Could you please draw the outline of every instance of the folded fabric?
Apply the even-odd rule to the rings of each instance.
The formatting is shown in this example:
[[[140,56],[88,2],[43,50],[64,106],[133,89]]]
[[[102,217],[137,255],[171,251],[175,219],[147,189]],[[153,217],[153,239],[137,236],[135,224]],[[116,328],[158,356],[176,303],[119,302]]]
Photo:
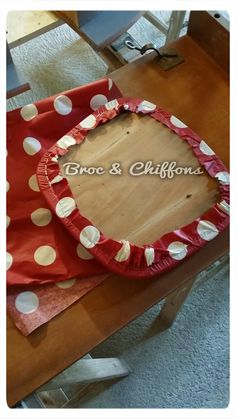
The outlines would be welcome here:
[[[74,277],[83,278],[108,272],[107,268],[100,264],[65,228],[52,212],[40,191],[36,175],[36,168],[41,158],[50,147],[77,124],[102,105],[115,98],[122,95],[111,79],[104,79],[48,98],[7,113],[7,253],[7,285],[38,285],[67,280]]]

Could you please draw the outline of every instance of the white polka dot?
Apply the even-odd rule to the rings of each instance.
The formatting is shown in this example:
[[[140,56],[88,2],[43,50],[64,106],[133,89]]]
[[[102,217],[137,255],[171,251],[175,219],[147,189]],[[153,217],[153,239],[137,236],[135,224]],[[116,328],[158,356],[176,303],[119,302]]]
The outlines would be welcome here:
[[[73,211],[76,207],[76,204],[73,198],[69,197],[65,197],[61,199],[60,199],[57,204],[56,207],[56,213],[60,218],[64,218],[69,216]]]
[[[123,240],[121,240],[122,246],[114,258],[116,261],[121,262],[125,261],[129,258],[130,254],[130,246],[129,241]]]
[[[113,85],[113,82],[111,78],[108,78],[108,90],[111,90]]]
[[[23,146],[24,150],[27,154],[32,156],[36,154],[36,153],[40,151],[41,147],[41,145],[39,141],[33,137],[26,137],[23,142]]]
[[[55,175],[55,179],[54,177],[50,182],[51,185],[59,182],[62,180],[63,180],[63,176],[61,175],[57,175],[56,177]]]
[[[78,257],[79,257],[84,260],[89,260],[94,258],[93,254],[92,256],[80,243],[77,246],[76,250]]]
[[[219,181],[220,183],[224,185],[228,185],[230,182],[230,177],[228,172],[222,171],[223,172],[218,172],[215,176]]]
[[[197,230],[197,231],[200,237],[204,240],[208,241],[213,239],[217,236],[219,232],[217,228],[212,222],[204,220],[202,220],[198,223]]]
[[[10,224],[11,219],[10,218],[7,214],[6,219],[6,228],[8,228]]]
[[[187,254],[187,245],[181,242],[177,241],[175,241],[170,244],[167,249],[171,257],[176,260],[180,260],[184,258]]]
[[[145,100],[138,105],[138,110],[141,111],[154,111],[156,109],[156,105],[148,101]]]
[[[6,192],[8,192],[10,188],[10,185],[8,181],[6,181]]]
[[[6,254],[6,269],[8,270],[11,266],[13,262],[13,258],[11,254],[8,252]]]
[[[72,102],[70,98],[64,95],[59,95],[61,96],[56,97],[54,101],[54,107],[57,113],[58,113],[61,115],[68,115],[72,110]]]
[[[55,261],[56,257],[56,253],[53,247],[45,245],[46,246],[42,246],[38,247],[34,254],[34,256],[35,262],[39,264],[39,265],[46,266],[50,265]]]
[[[92,115],[90,115],[79,123],[82,128],[87,129],[91,129],[95,126],[96,122],[96,120],[95,116],[91,114]]]
[[[31,213],[31,219],[34,225],[42,227],[45,226],[49,224],[52,218],[52,215],[50,210],[46,208],[38,208],[38,209]]]
[[[180,120],[174,116],[171,116],[170,120],[172,124],[176,127],[181,128],[185,128],[188,126],[186,125]]]
[[[100,233],[96,227],[92,226],[87,226],[83,228],[80,234],[80,241],[82,245],[86,248],[93,248],[98,242],[100,238]]]
[[[129,109],[129,105],[128,104],[124,104],[124,106],[123,106],[125,110],[128,110]]]
[[[108,110],[118,108],[119,104],[117,100],[116,99],[111,101],[110,101],[105,104],[105,108]]]
[[[62,289],[65,289],[70,288],[76,283],[76,279],[69,279],[71,280],[61,281],[56,283],[56,286]]]
[[[34,117],[38,115],[38,111],[36,106],[33,104],[29,104],[21,108],[20,114],[25,121],[29,121],[33,119]]]
[[[55,156],[51,158],[51,161],[58,163],[59,156],[57,155],[55,155]]]
[[[155,254],[154,248],[145,248],[144,252],[147,264],[147,266],[151,266],[153,263],[154,262]]]
[[[61,148],[66,149],[71,146],[76,144],[76,141],[72,136],[66,135],[61,138],[61,139],[57,141],[57,145]]]
[[[34,312],[38,309],[39,304],[39,300],[37,295],[34,292],[30,291],[24,291],[26,292],[21,292],[17,297],[15,301],[15,306],[17,310],[23,314],[30,314]]]
[[[217,206],[223,211],[227,214],[231,213],[230,212],[230,206],[227,202],[223,200],[224,201],[222,201],[219,203],[217,203]]]
[[[38,183],[36,174],[35,174],[31,176],[28,182],[29,187],[33,190],[33,191],[38,192],[40,191]]]
[[[213,150],[202,140],[199,145],[199,147],[202,153],[206,155],[209,155],[210,156],[215,154]]]
[[[92,97],[90,101],[90,106],[94,111],[98,109],[101,106],[106,105],[104,104],[108,102],[108,100],[106,96],[101,94],[97,94]]]

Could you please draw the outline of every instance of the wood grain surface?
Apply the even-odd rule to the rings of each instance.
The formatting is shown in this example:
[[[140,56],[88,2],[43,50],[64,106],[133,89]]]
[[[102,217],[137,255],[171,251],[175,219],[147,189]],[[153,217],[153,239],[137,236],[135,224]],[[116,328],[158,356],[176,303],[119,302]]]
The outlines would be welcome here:
[[[65,311],[26,338],[15,328],[12,320],[8,317],[7,336],[8,405],[12,405],[43,384],[88,352],[101,342],[180,286],[189,281],[197,274],[227,252],[228,246],[228,232],[225,231],[197,253],[185,260],[175,269],[157,279],[134,281],[112,275],[107,280]],[[228,166],[229,158],[229,116],[228,111],[229,97],[228,75],[187,35],[175,42],[173,46],[184,56],[185,62],[166,73],[157,66],[155,55],[151,54],[114,72],[111,77],[125,95],[141,97],[153,102],[168,110],[184,121],[209,144]]]
[[[167,110],[182,120],[208,143],[220,157],[228,168],[229,162],[229,84],[228,73],[223,70],[197,43],[188,36],[184,36],[171,45],[184,57],[185,62],[168,71],[164,71],[158,66],[155,53],[151,53],[133,63],[123,67],[112,74],[112,78],[119,87],[124,96],[140,97],[155,103],[161,107]],[[127,75],[131,81],[127,83]]]
[[[101,167],[106,172],[102,175],[94,175],[84,174],[71,176],[66,174],[71,190],[81,212],[85,216],[106,236],[118,240],[128,240],[137,245],[152,244],[164,234],[190,223],[203,214],[217,201],[218,193],[218,182],[210,177],[204,170],[202,175],[177,175],[172,178],[161,178],[157,175],[144,174],[139,176],[130,175],[130,168],[137,162],[152,162],[153,167],[164,162],[175,162],[179,168],[199,168],[200,164],[194,155],[190,146],[169,129],[150,117],[127,112],[120,115],[108,123],[100,126],[88,134],[83,144],[74,146],[59,162],[63,173],[68,162],[75,162],[81,167]],[[108,172],[115,162],[119,162],[123,175],[112,175]]]
[[[211,12],[201,11],[196,11],[190,14],[189,28],[188,31],[189,36],[197,42],[214,60],[216,62],[228,73],[229,71],[230,56],[229,45],[229,23],[219,12],[209,11]]]

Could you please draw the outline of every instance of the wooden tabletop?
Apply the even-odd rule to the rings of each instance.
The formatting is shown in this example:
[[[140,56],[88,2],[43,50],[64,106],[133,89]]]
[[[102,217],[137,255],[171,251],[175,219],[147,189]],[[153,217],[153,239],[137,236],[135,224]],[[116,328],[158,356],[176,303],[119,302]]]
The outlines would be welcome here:
[[[185,62],[168,71],[164,71],[158,67],[153,53],[149,54],[129,65],[121,68],[112,74],[112,78],[118,86],[124,96],[142,97],[156,104],[172,113],[182,120],[207,142],[221,158],[227,167],[229,163],[229,149],[228,145],[229,137],[229,83],[228,74],[221,69],[190,37],[186,36],[176,41],[172,46],[185,58]]]
[[[67,367],[153,305],[226,253],[228,248],[228,232],[225,231],[198,252],[181,263],[178,267],[154,280],[129,280],[113,275],[87,295],[48,323],[42,326],[28,337],[24,337],[15,327],[12,320],[8,317],[7,331],[8,404],[12,405],[30,393]],[[155,55],[150,54],[133,63],[118,70],[111,75],[124,95],[142,97],[159,105],[183,120],[209,144],[227,165],[229,160],[229,110],[229,84],[227,75],[190,37],[186,36],[176,41],[174,46],[185,59],[184,63],[171,70],[165,72],[157,66]]]

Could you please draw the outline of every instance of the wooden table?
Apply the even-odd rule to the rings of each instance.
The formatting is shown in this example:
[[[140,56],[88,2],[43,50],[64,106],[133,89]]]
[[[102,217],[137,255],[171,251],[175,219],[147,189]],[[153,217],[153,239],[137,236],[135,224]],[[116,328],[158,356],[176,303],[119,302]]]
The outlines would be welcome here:
[[[8,404],[13,405],[67,367],[153,305],[169,295],[160,318],[170,323],[190,289],[195,276],[228,252],[228,232],[225,231],[198,252],[181,263],[178,267],[155,280],[129,280],[113,275],[102,284],[48,323],[42,326],[28,337],[24,337],[15,327],[12,320],[8,318],[7,331]],[[185,36],[174,43],[174,47],[184,56],[186,62],[169,71],[165,72],[157,66],[155,55],[151,54],[114,72],[111,76],[125,95],[142,97],[165,108],[183,120],[209,144],[227,165],[229,157],[229,123],[228,119],[229,93],[228,74],[189,36]]]

